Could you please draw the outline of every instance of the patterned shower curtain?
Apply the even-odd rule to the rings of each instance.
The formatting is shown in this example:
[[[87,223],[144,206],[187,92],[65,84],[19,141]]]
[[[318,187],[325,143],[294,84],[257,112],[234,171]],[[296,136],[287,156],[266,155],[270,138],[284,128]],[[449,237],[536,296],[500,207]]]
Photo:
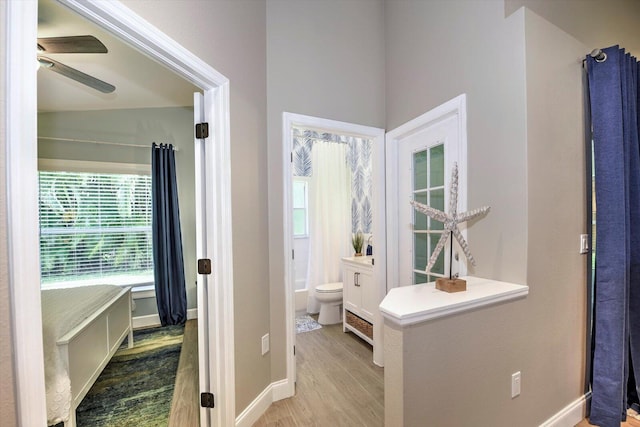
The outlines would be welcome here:
[[[184,268],[176,175],[174,150],[172,145],[157,144],[152,143],[152,225],[154,273],[157,307],[162,326],[184,324],[186,320],[187,309]]]
[[[594,348],[590,423],[603,427],[619,427],[629,406],[637,405],[637,385],[640,378],[640,153],[638,133],[639,113],[639,68],[637,59],[616,46],[602,50],[607,55],[604,61],[587,56],[587,64],[593,137],[597,215],[597,236],[594,314]],[[636,366],[635,374],[631,366]]]

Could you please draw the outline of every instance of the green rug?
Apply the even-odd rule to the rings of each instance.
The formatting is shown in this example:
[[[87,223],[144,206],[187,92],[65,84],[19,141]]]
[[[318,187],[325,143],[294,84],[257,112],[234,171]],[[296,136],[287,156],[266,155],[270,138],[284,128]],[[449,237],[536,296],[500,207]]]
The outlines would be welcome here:
[[[140,427],[167,426],[173,393],[177,368],[183,339],[184,326],[168,326],[134,331],[134,348],[130,349],[126,348],[126,343],[118,350],[81,403],[76,412],[78,427],[114,427],[133,426]]]

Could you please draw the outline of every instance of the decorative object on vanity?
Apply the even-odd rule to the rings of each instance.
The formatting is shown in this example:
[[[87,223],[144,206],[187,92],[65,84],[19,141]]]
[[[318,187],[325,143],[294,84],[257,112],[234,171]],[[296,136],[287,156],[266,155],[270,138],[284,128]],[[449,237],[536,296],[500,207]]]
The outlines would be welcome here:
[[[461,213],[457,213],[458,181],[458,167],[456,162],[454,162],[451,181],[449,213],[448,214],[432,207],[414,201],[410,201],[411,205],[417,210],[425,214],[433,219],[443,223],[443,232],[431,256],[425,269],[428,274],[433,267],[438,257],[448,240],[450,240],[450,253],[452,256],[453,244],[453,237],[455,237],[463,251],[464,255],[472,265],[476,265],[475,260],[470,251],[466,241],[458,228],[458,224],[472,219],[477,217],[486,215],[489,211],[491,207],[487,206]],[[450,257],[449,278],[438,278],[436,281],[436,288],[443,291],[450,292],[457,292],[466,290],[466,281],[452,275],[452,262]]]
[[[362,256],[362,250],[364,243],[364,237],[363,232],[359,231],[352,235],[352,245],[353,247],[355,252],[355,256]]]

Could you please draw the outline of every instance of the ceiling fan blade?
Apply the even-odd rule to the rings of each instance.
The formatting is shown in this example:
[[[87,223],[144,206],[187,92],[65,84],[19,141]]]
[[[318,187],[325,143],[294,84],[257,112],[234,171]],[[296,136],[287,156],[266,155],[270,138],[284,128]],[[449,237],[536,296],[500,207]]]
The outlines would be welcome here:
[[[99,91],[105,93],[110,93],[115,90],[115,86],[112,85],[64,64],[46,57],[38,56],[38,62],[46,64],[46,69],[53,71]]]
[[[38,38],[38,49],[50,54],[55,53],[107,53],[108,51],[104,44],[94,36],[88,35],[83,35],[81,36],[51,37]]]

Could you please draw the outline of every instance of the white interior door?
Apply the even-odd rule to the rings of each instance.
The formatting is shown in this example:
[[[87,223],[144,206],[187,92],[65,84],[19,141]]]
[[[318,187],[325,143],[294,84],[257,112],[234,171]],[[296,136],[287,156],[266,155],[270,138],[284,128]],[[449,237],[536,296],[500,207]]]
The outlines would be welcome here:
[[[445,173],[445,165],[449,166],[456,157],[446,145],[447,139],[456,138],[457,127],[455,117],[451,117],[424,128],[403,139],[398,148],[398,188],[399,202],[398,207],[399,229],[398,240],[400,284],[417,284],[435,281],[435,277],[443,277],[449,264],[449,251],[443,249],[429,275],[424,274],[425,267],[442,234],[443,224],[417,212],[408,202],[414,200],[445,212],[449,202],[449,195],[445,188],[449,188],[450,175]]]
[[[197,281],[198,340],[199,378],[199,393],[210,392],[209,351],[209,339],[206,326],[209,321],[209,291],[209,280],[214,278],[210,275],[197,274]],[[207,257],[206,220],[206,148],[205,139],[195,138],[195,163],[196,243],[196,255],[199,260]],[[196,91],[194,95],[194,124],[204,122],[205,111],[204,106],[204,96]],[[209,410],[200,406],[200,427],[210,426],[210,417]]]
[[[466,208],[466,98],[462,95],[388,133],[387,139],[387,214],[389,227],[388,232],[388,282],[391,287],[417,284],[435,281],[437,277],[448,276],[450,265],[450,241],[441,253],[429,274],[425,274],[425,268],[442,234],[443,224],[416,211],[409,202],[414,200],[445,212],[449,210],[449,193],[451,177],[454,161],[459,164],[459,180],[458,209],[463,212]],[[452,273],[466,274],[465,265],[456,261],[456,247],[454,246]]]

